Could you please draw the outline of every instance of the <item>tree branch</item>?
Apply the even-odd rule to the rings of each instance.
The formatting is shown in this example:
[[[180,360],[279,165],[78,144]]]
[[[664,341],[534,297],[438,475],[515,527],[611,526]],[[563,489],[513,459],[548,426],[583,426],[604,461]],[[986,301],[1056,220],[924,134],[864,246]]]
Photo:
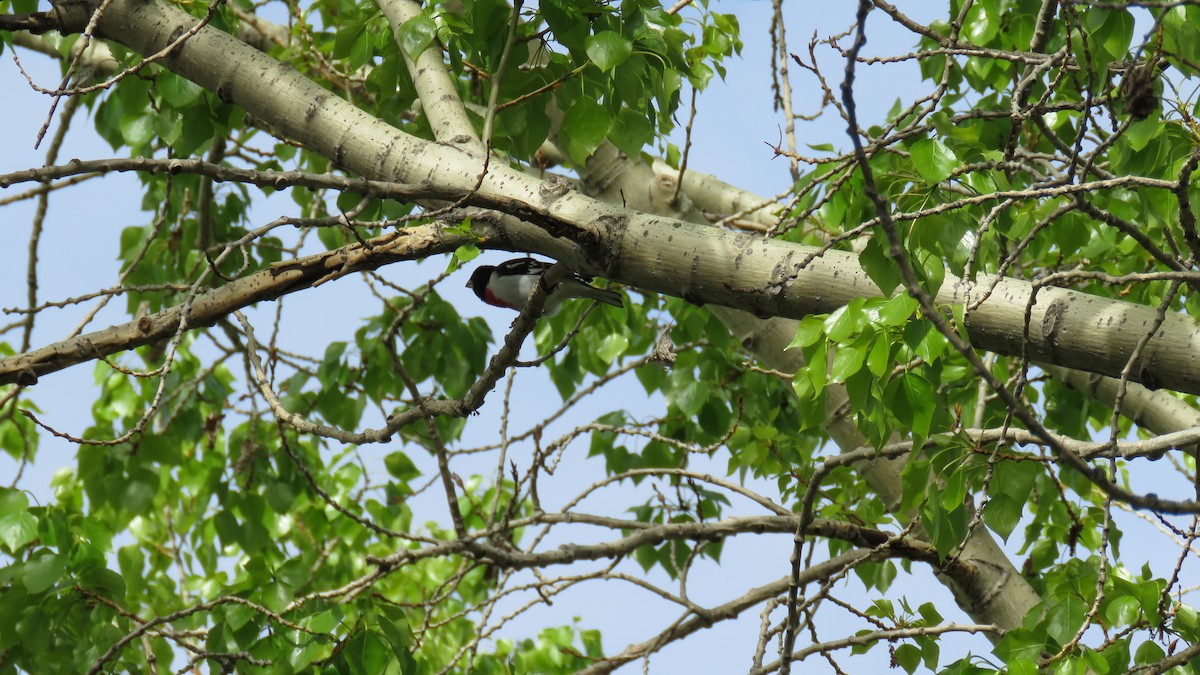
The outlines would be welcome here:
[[[551,237],[575,241],[589,265],[571,265],[582,271],[596,271],[639,288],[677,295],[690,300],[742,308],[761,315],[795,317],[832,311],[855,298],[880,294],[851,253],[828,251],[806,265],[800,262],[815,249],[775,241],[761,240],[605,205],[505,167],[493,167],[480,182],[478,159],[456,147],[432,144],[403,134],[361,111],[242,42],[207,27],[188,40],[189,58],[169,62],[178,73],[240,105],[290,136],[360,174],[373,178],[428,181],[453,194],[472,195],[471,202],[522,218],[543,228]],[[1139,329],[1154,324],[1154,309],[1061,289],[1043,290],[1032,320],[1040,326],[1054,306],[1054,331],[1036,331],[1027,345],[1012,330],[1031,292],[1028,282],[978,276],[974,284],[948,277],[935,301],[939,304],[964,304],[976,287],[995,287],[993,298],[973,310],[967,329],[974,347],[1009,354],[1027,353],[1037,360],[1117,376],[1134,348]],[[1200,372],[1191,365],[1200,355],[1200,332],[1192,319],[1174,314],[1146,348],[1140,371],[1131,379],[1184,392],[1200,393]],[[150,54],[168,42],[173,31],[193,28],[195,19],[160,2],[134,3],[130,0],[113,0],[99,25],[106,36]],[[1056,335],[1072,335],[1071,349],[1060,348]],[[539,250],[549,250],[549,240],[542,240]],[[747,264],[729,265],[735,258]]]
[[[404,51],[401,33],[404,25],[423,16],[421,6],[413,0],[376,0],[378,5],[390,23],[416,89],[423,109],[429,119],[437,141],[446,144],[453,144],[469,150],[478,157],[481,164],[484,156],[484,148],[468,116],[444,61],[435,38],[420,55],[413,56]]]

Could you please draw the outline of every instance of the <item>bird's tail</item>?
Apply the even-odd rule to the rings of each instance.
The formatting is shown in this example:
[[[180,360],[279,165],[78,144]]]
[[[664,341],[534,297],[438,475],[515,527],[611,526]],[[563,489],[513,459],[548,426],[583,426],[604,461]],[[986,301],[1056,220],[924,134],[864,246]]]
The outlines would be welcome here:
[[[614,306],[619,307],[623,307],[623,303],[622,296],[617,292],[612,290],[594,287],[589,285],[582,285],[584,290],[581,294],[581,296]]]

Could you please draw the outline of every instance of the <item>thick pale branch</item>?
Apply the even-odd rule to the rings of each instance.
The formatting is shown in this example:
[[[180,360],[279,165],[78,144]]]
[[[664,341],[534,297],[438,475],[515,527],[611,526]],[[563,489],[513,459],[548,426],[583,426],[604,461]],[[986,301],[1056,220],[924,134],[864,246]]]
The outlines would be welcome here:
[[[1200,427],[1200,412],[1176,396],[1164,391],[1151,391],[1138,384],[1128,383],[1120,412],[1140,426],[1156,434],[1172,434]],[[1061,380],[1069,386],[1078,390],[1109,406],[1113,406],[1120,386],[1119,379],[1051,366],[1042,366],[1045,370]],[[1163,439],[1154,439],[1153,443],[1160,444]]]
[[[852,253],[829,251],[810,261],[816,249],[734,233],[604,205],[573,191],[503,167],[495,167],[479,182],[480,161],[474,153],[456,143],[429,143],[402,133],[363,112],[244,43],[208,27],[189,40],[187,50],[166,60],[170,68],[274,125],[279,130],[335,160],[340,165],[369,178],[435,185],[451,193],[472,195],[470,201],[537,223],[553,238],[563,237],[580,245],[590,265],[581,271],[597,272],[639,288],[680,296],[692,301],[738,307],[763,316],[799,317],[833,310],[858,297],[880,295]],[[967,329],[974,347],[1110,375],[1119,375],[1141,333],[1154,324],[1154,309],[1057,288],[1040,290],[1027,341],[1022,328],[1032,288],[1024,281],[979,276],[971,283],[948,277],[936,299],[939,304],[963,304],[993,287],[990,297],[971,312]],[[1149,386],[1200,394],[1200,370],[1192,366],[1200,356],[1200,331],[1190,318],[1172,315],[1148,344],[1132,377]],[[112,1],[99,25],[103,34],[143,53],[154,53],[169,43],[172,33],[194,26],[195,19],[160,2]],[[83,7],[74,23],[81,29],[88,15]],[[551,239],[544,239],[536,250],[549,250]]]
[[[419,55],[414,58],[405,51],[404,59],[412,78],[422,107],[430,121],[436,139],[441,142],[459,144],[472,149],[479,157],[482,165],[484,149],[460,99],[455,85],[442,58],[436,39]],[[403,25],[422,17],[422,7],[414,0],[378,0],[377,4],[383,12],[397,37],[397,42],[403,45],[400,35]]]

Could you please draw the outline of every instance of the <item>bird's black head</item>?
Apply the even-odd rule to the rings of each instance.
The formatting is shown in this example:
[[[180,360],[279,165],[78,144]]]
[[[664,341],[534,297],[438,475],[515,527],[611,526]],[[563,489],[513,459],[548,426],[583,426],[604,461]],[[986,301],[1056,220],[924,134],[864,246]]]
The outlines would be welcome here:
[[[465,286],[471,288],[477,297],[484,299],[485,295],[485,291],[490,279],[492,272],[495,268],[494,266],[485,265],[475,268]]]

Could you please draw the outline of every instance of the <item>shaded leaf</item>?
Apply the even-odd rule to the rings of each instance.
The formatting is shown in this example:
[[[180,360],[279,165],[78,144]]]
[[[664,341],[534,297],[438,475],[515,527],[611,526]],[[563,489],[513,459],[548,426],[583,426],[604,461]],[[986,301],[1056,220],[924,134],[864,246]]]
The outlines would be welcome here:
[[[587,98],[581,98],[564,114],[562,125],[562,130],[568,140],[568,151],[572,160],[582,165],[606,137],[611,124],[611,119],[607,111],[596,102]]]
[[[913,144],[910,151],[914,165],[919,174],[930,184],[937,184],[947,179],[959,164],[959,160],[953,151],[940,140],[932,139],[921,139]]]

